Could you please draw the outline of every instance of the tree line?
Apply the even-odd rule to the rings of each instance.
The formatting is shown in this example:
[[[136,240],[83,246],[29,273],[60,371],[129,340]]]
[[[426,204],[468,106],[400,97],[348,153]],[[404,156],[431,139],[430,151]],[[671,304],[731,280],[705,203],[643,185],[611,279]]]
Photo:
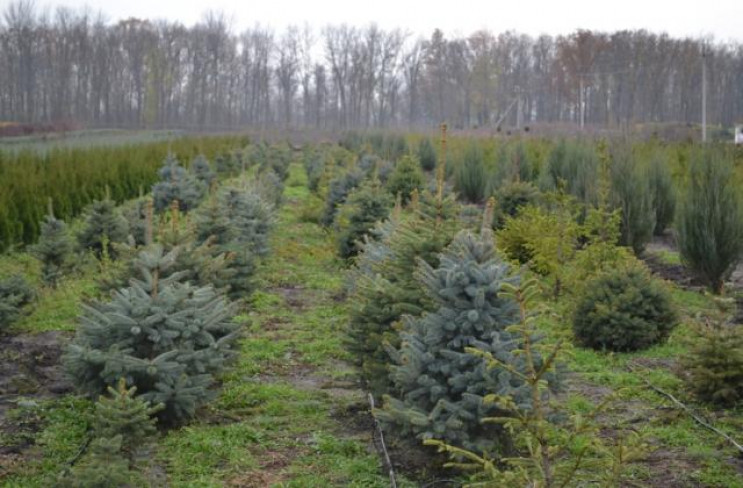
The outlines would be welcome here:
[[[467,36],[450,37],[436,29],[429,38],[416,38],[399,29],[385,30],[373,24],[367,26],[329,25],[316,32],[308,27],[290,27],[280,33],[259,25],[235,33],[224,14],[208,13],[191,28],[171,21],[130,19],[108,24],[100,14],[60,7],[55,10],[37,10],[30,0],[17,0],[7,6],[0,20],[0,120],[23,122],[75,121],[90,126],[147,127],[209,127],[260,126],[336,128],[391,127],[425,127],[444,121],[461,128],[561,122],[599,126],[619,126],[641,122],[698,123],[701,119],[702,63],[707,62],[708,122],[728,126],[743,119],[743,45],[737,42],[723,43],[701,38],[676,38],[643,30],[608,32],[581,30],[566,35],[533,37],[513,32],[493,33],[482,29]]]

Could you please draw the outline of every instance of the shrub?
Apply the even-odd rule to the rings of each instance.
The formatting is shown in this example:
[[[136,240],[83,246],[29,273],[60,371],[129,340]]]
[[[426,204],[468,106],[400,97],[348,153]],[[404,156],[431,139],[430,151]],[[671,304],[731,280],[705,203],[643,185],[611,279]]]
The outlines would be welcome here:
[[[260,151],[262,147],[263,154],[260,158],[259,172],[267,172],[271,170],[284,182],[289,176],[289,166],[292,160],[290,148],[286,145],[274,145],[268,146],[264,144],[255,145],[255,148]]]
[[[139,397],[135,397],[137,387],[127,387],[125,378],[120,378],[115,387],[107,387],[107,395],[102,395],[96,403],[92,421],[94,435],[97,437],[112,438],[120,435],[122,439],[122,449],[130,460],[134,457],[134,453],[148,442],[149,438],[157,432],[155,425],[156,421],[154,415],[162,409],[162,405],[151,406]]]
[[[260,174],[257,180],[253,185],[254,191],[262,198],[264,202],[268,203],[275,208],[279,208],[283,204],[284,180],[272,169],[270,169]]]
[[[23,277],[16,275],[1,281],[0,282],[0,331],[5,329],[19,318],[23,308],[25,306],[32,302],[35,296],[34,291]]]
[[[536,204],[539,200],[540,194],[537,188],[530,183],[526,182],[514,182],[505,185],[500,188],[495,195],[496,205],[493,224],[494,228],[499,228],[503,226],[507,217],[515,217],[523,207]]]
[[[122,436],[116,436],[112,438],[96,438],[90,442],[89,454],[83,458],[79,464],[74,467],[68,477],[60,479],[53,485],[57,488],[93,488],[116,487],[126,487],[135,485],[134,475],[129,467],[129,461],[121,454],[122,444]]]
[[[404,314],[418,315],[433,306],[415,275],[418,261],[423,261],[434,267],[438,267],[440,254],[452,240],[457,224],[458,207],[452,198],[439,198],[423,191],[420,201],[420,210],[400,215],[396,212],[391,219],[374,228],[374,239],[369,239],[362,245],[352,273],[354,287],[349,301],[352,305],[350,326],[346,346],[360,368],[362,378],[374,395],[379,396],[389,390],[388,368],[389,358],[385,348],[387,343],[393,347],[399,347],[399,337],[395,325]]]
[[[484,200],[487,187],[486,173],[483,154],[479,145],[475,142],[471,142],[466,149],[463,160],[456,170],[454,187],[458,194],[467,201],[473,203],[479,203]]]
[[[664,341],[677,323],[677,317],[666,291],[643,270],[630,268],[606,273],[587,283],[584,296],[580,297],[574,314],[573,329],[577,340],[583,345],[601,350],[620,351],[632,351],[644,349]]]
[[[436,305],[436,310],[417,318],[405,317],[400,350],[390,350],[394,364],[390,373],[396,395],[385,395],[384,407],[376,414],[379,419],[400,429],[402,434],[411,434],[421,439],[436,438],[478,452],[489,453],[508,444],[508,436],[502,427],[482,425],[483,418],[497,415],[498,409],[482,400],[488,394],[509,395],[520,405],[530,405],[530,388],[521,378],[504,368],[490,368],[482,356],[468,352],[466,348],[475,347],[484,353],[489,353],[524,373],[523,362],[515,352],[519,347],[518,340],[505,329],[517,322],[518,310],[514,300],[500,296],[503,284],[516,282],[517,278],[510,275],[509,266],[496,258],[489,233],[481,238],[465,232],[458,235],[443,255],[438,269],[422,264],[419,273],[421,282]]]
[[[235,151],[218,155],[215,159],[215,164],[216,170],[219,174],[223,174],[229,176],[235,176],[241,171],[244,157],[242,151]]]
[[[583,203],[594,203],[596,195],[596,182],[598,175],[598,158],[594,147],[582,142],[567,142],[563,140],[557,144],[549,155],[547,163],[544,167],[540,186],[544,190],[552,190],[559,189],[563,184],[565,191],[574,196]]]
[[[160,246],[154,246],[140,254],[137,262],[142,279],[131,281],[129,286],[116,292],[109,303],[96,302],[84,308],[80,327],[64,358],[64,365],[70,377],[79,388],[91,395],[101,394],[124,377],[128,386],[136,386],[141,398],[153,405],[161,404],[165,407],[158,413],[162,421],[173,423],[191,417],[197,408],[211,397],[210,388],[213,384],[213,375],[221,372],[232,355],[232,346],[237,336],[238,326],[231,321],[235,307],[209,287],[198,288],[182,281],[183,273],[169,273],[176,259],[176,252],[165,254]]]
[[[59,279],[63,276],[69,265],[69,259],[73,249],[73,242],[68,230],[65,222],[55,218],[50,209],[50,211],[41,225],[41,229],[40,238],[37,244],[30,248],[30,253],[42,263],[42,279],[47,285],[56,286]]]
[[[655,226],[656,211],[653,206],[654,194],[650,185],[649,175],[639,166],[638,162],[632,153],[632,148],[627,144],[621,144],[614,147],[611,154],[612,162],[610,168],[611,190],[613,205],[621,210],[620,231],[620,244],[632,248],[635,254],[641,254],[646,244],[652,237]]]
[[[386,157],[384,158],[393,161],[397,161],[404,156],[408,154],[409,150],[405,137],[401,135],[390,135],[384,138],[384,146],[383,153]]]
[[[509,147],[504,144],[498,148],[496,170],[491,178],[491,190],[506,184],[517,182],[533,182],[538,175],[538,169],[536,165],[529,156],[524,141],[519,141]]]
[[[682,197],[678,218],[678,241],[682,262],[693,272],[708,284],[714,293],[721,293],[724,283],[738,262],[743,251],[743,215],[740,188],[735,182],[732,159],[730,153],[711,148],[695,151],[692,157],[688,187]]]
[[[603,399],[600,405],[587,411],[571,409],[550,391],[559,388],[559,372],[566,344],[562,341],[552,344],[532,341],[539,334],[534,311],[528,306],[539,294],[539,286],[535,280],[528,280],[518,288],[505,285],[503,292],[519,303],[520,323],[509,328],[522,341],[525,369],[532,373],[523,377],[531,392],[531,405],[527,408],[509,395],[487,395],[484,403],[498,406],[500,416],[483,419],[483,423],[503,425],[513,436],[516,449],[515,455],[502,458],[495,462],[487,453],[475,452],[434,439],[425,440],[423,444],[437,446],[439,452],[448,452],[452,461],[444,466],[457,468],[471,475],[470,481],[477,482],[472,486],[507,486],[552,488],[574,486],[586,486],[597,483],[601,486],[619,486],[624,469],[628,463],[641,458],[648,451],[635,433],[625,437],[602,436],[601,415],[611,408],[612,395]],[[467,351],[481,355],[491,367],[505,369],[518,376],[524,371],[487,352],[472,348]]]
[[[112,200],[107,198],[101,201],[96,201],[86,208],[83,226],[77,237],[79,247],[85,250],[92,250],[98,258],[102,258],[104,254],[112,258],[117,257],[114,244],[126,242],[129,232],[127,220],[123,217],[120,210]]]
[[[198,206],[206,193],[207,185],[185,170],[180,164],[174,155],[170,154],[165,160],[162,167],[159,171],[159,175],[160,181],[153,186],[152,191],[154,202],[154,207],[157,212],[161,212],[169,208],[173,201],[178,201],[180,211],[186,212]]]
[[[342,224],[338,237],[338,253],[342,258],[347,259],[357,255],[360,250],[360,245],[364,237],[370,233],[376,222],[383,220],[388,216],[393,202],[392,198],[380,185],[378,181],[373,181],[369,184],[364,185],[351,194],[342,211],[340,220]]]
[[[557,204],[548,211],[540,207],[526,207],[515,217],[506,218],[504,227],[497,234],[498,247],[504,251],[508,257],[522,264],[529,264],[531,269],[541,274],[555,278],[555,292],[559,295],[564,266],[576,255],[581,229],[575,220],[575,213],[568,200]]]
[[[343,204],[351,191],[355,188],[360,185],[364,178],[364,172],[358,169],[353,169],[338,176],[330,181],[328,192],[326,199],[325,211],[321,220],[322,225],[326,227],[331,225],[335,219],[338,208]]]
[[[698,327],[693,339],[690,344],[690,352],[682,359],[688,387],[700,400],[727,407],[738,405],[743,399],[743,329],[740,325],[723,323],[716,325],[707,325]]]
[[[325,172],[325,163],[324,156],[321,152],[309,150],[304,154],[303,165],[307,176],[308,186],[311,192],[316,193],[319,191],[320,184]]]
[[[422,138],[419,144],[418,151],[418,156],[422,169],[426,171],[432,171],[436,168],[437,162],[437,156],[434,147],[429,138]]]
[[[190,171],[196,179],[204,184],[206,188],[210,188],[216,177],[216,173],[212,170],[208,161],[204,155],[198,154],[191,164]]]
[[[133,201],[127,202],[121,206],[122,215],[128,223],[129,235],[133,240],[135,245],[141,246],[146,244],[148,228],[148,225],[154,225],[154,223],[148,223],[148,212],[153,212],[152,201],[148,198],[139,198]]]
[[[386,184],[387,189],[395,198],[399,193],[404,204],[410,201],[411,196],[414,190],[421,191],[424,185],[424,178],[419,163],[415,157],[410,155],[404,155],[397,163],[392,173],[389,177]]]
[[[234,299],[245,298],[253,289],[253,282],[258,258],[268,253],[268,244],[269,232],[273,223],[273,212],[269,205],[264,202],[257,193],[245,188],[229,187],[220,191],[218,195],[210,200],[196,213],[196,228],[197,242],[204,243],[213,238],[214,250],[227,256],[226,271],[216,275],[214,284],[218,288],[229,288],[229,296]]]
[[[653,207],[655,210],[655,220],[654,235],[662,235],[669,226],[673,223],[676,209],[676,192],[674,188],[668,161],[664,154],[658,150],[652,156],[649,165],[649,182],[651,191],[653,198]]]

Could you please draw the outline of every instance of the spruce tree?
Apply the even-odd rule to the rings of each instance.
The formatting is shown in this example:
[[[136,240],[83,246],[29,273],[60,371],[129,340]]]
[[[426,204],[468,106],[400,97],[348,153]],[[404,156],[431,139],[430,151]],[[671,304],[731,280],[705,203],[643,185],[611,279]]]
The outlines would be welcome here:
[[[365,173],[358,168],[354,168],[332,179],[330,182],[326,199],[325,209],[320,223],[327,228],[334,222],[338,209],[346,200],[351,191],[360,185],[365,177]]]
[[[129,234],[133,240],[135,245],[141,246],[146,244],[147,234],[148,222],[152,217],[151,213],[152,209],[152,200],[148,198],[138,198],[137,200],[124,205],[122,213],[128,224]]]
[[[121,452],[122,444],[122,436],[116,436],[112,438],[99,437],[91,441],[88,455],[83,458],[79,464],[74,467],[68,476],[59,480],[54,484],[55,488],[125,488],[133,485],[134,480],[133,474],[130,470],[128,461]]]
[[[351,320],[346,346],[356,360],[366,385],[377,397],[389,390],[387,345],[399,347],[399,337],[396,326],[404,314],[417,315],[432,307],[432,302],[414,276],[419,259],[435,267],[439,262],[439,255],[450,242],[455,232],[458,206],[451,195],[444,197],[441,190],[436,196],[424,191],[418,203],[407,213],[401,215],[399,209],[389,221],[377,227],[375,240],[368,240],[363,246],[352,274],[355,283],[351,296]]]
[[[204,155],[200,154],[192,161],[190,171],[197,180],[204,184],[205,188],[210,188],[216,178],[216,174],[212,169],[208,161]]]
[[[419,192],[424,188],[424,179],[419,162],[415,156],[409,155],[404,155],[397,163],[392,173],[389,177],[386,183],[387,190],[394,196],[400,193],[404,204],[410,201],[413,191],[416,190]]]
[[[138,449],[147,444],[150,439],[157,431],[155,425],[156,421],[155,414],[162,409],[162,404],[152,407],[140,398],[135,396],[137,390],[136,386],[127,387],[125,378],[120,378],[117,383],[115,388],[109,386],[107,390],[108,395],[102,395],[96,404],[92,423],[95,437],[112,438],[121,435],[121,448],[130,460]]]
[[[237,336],[238,326],[230,321],[235,307],[210,287],[196,287],[182,282],[185,272],[169,272],[177,257],[175,252],[165,254],[159,245],[141,252],[138,261],[141,278],[131,280],[130,285],[114,293],[111,302],[85,306],[76,338],[68,348],[64,362],[68,374],[80,389],[92,395],[101,394],[123,377],[129,386],[136,386],[142,399],[152,404],[164,404],[159,416],[165,422],[177,422],[192,416],[196,408],[210,397],[209,387],[213,384],[213,375],[221,371],[232,354],[232,346]]]
[[[40,237],[38,243],[30,249],[32,255],[38,259],[42,264],[42,279],[46,285],[56,286],[57,282],[64,274],[69,264],[69,260],[73,247],[73,242],[68,230],[65,222],[54,217],[52,210],[50,200],[49,211],[41,225]]]
[[[394,386],[392,394],[385,396],[384,407],[376,414],[379,419],[400,429],[403,434],[412,434],[421,439],[435,438],[480,453],[490,453],[508,445],[508,437],[500,427],[481,424],[482,418],[497,416],[497,407],[482,400],[488,394],[509,395],[520,408],[529,409],[531,390],[526,383],[506,368],[490,368],[481,355],[472,354],[465,348],[476,348],[523,372],[523,360],[515,352],[521,347],[517,337],[505,330],[518,321],[518,308],[513,299],[502,296],[502,285],[518,283],[518,278],[512,275],[509,266],[496,256],[491,233],[486,230],[481,237],[465,231],[458,235],[443,255],[436,269],[422,262],[417,275],[436,306],[436,310],[418,317],[405,316],[400,349],[389,349],[393,360],[390,376]],[[489,229],[492,214],[485,223]]]
[[[178,202],[180,210],[186,212],[196,207],[200,203],[207,191],[207,185],[198,179],[183,168],[173,154],[169,154],[159,172],[160,181],[152,186],[155,210],[161,212],[169,208],[174,201]]]
[[[229,287],[229,294],[233,299],[245,298],[252,290],[254,277],[258,259],[268,253],[268,242],[269,232],[273,222],[273,214],[270,206],[265,203],[257,193],[247,188],[230,187],[224,189],[199,210],[196,219],[196,232],[199,243],[210,239],[214,242],[215,250],[227,256],[227,273],[222,273],[215,282],[216,287]]]
[[[35,295],[34,291],[23,277],[19,275],[15,275],[11,277],[0,281],[0,333],[19,318],[24,307],[33,301]]]
[[[383,220],[388,216],[393,200],[391,196],[383,189],[378,181],[373,180],[352,193],[341,213],[341,221],[343,226],[340,231],[338,238],[338,251],[340,256],[346,260],[358,254],[363,237],[369,234],[376,222]]]
[[[110,198],[107,197],[103,200],[94,202],[86,208],[83,226],[77,237],[78,245],[84,250],[92,250],[99,259],[105,254],[112,258],[116,258],[115,244],[126,242],[129,232],[128,222],[122,215],[120,210]]]

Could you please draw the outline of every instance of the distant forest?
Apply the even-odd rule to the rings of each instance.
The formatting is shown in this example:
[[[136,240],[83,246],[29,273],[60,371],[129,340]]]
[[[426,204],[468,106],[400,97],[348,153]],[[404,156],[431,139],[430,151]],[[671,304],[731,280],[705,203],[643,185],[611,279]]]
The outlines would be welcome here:
[[[428,39],[412,37],[400,29],[387,30],[374,26],[331,25],[315,31],[299,27],[277,32],[260,25],[235,33],[224,15],[211,13],[190,28],[176,22],[130,19],[108,24],[97,14],[62,8],[42,11],[26,0],[9,4],[0,15],[0,121],[35,123],[71,121],[93,127],[175,127],[198,128],[249,126],[343,128],[388,127],[425,127],[443,121],[460,128],[560,122],[614,127],[643,122],[699,123],[701,119],[703,59],[707,65],[708,123],[728,125],[743,121],[743,45],[698,38],[675,38],[645,31],[598,32],[583,29],[568,35],[531,37],[519,33],[478,31],[466,37],[449,37],[437,29]]]

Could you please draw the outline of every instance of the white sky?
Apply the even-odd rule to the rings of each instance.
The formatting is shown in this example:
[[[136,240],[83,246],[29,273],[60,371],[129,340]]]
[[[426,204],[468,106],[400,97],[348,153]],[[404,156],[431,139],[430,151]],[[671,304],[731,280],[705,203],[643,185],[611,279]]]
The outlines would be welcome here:
[[[37,7],[53,7],[63,5],[77,9],[87,5],[93,12],[102,11],[110,21],[131,17],[176,20],[191,26],[208,10],[224,11],[232,20],[235,31],[259,23],[280,29],[290,24],[302,25],[306,22],[316,28],[328,24],[347,23],[361,27],[374,22],[385,28],[400,27],[415,35],[429,36],[435,27],[441,28],[447,35],[467,34],[484,27],[496,33],[511,30],[532,35],[569,33],[578,28],[607,31],[643,28],[656,32],[667,32],[673,36],[712,36],[719,41],[734,40],[743,41],[743,0],[613,0],[410,0],[208,0],[35,0]],[[1,11],[12,0],[0,0]]]

